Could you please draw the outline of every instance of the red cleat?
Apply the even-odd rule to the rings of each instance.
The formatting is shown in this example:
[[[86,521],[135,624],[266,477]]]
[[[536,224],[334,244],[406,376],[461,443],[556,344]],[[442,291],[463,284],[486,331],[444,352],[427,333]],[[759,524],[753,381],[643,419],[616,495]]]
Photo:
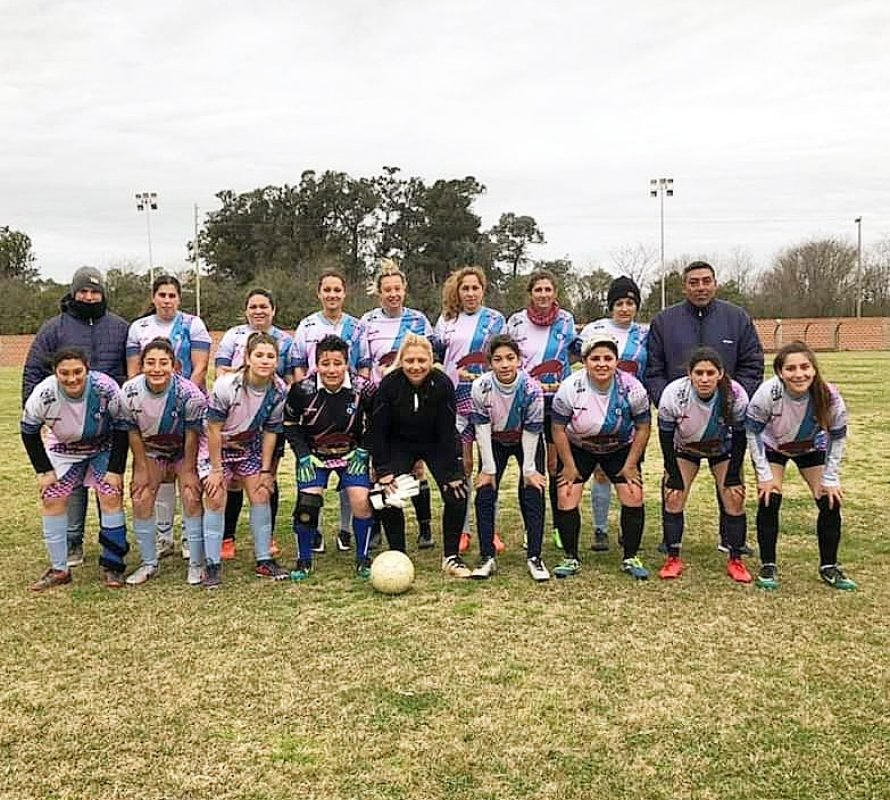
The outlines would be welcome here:
[[[463,532],[460,537],[459,546],[459,551],[461,554],[466,553],[469,549],[471,540],[471,536],[469,532]]]
[[[752,582],[752,576],[743,562],[740,558],[729,558],[727,565],[727,573],[732,580],[739,583],[747,584]]]
[[[684,570],[685,566],[684,562],[677,556],[669,556],[659,571],[659,577],[663,579],[675,579],[680,577]]]
[[[224,539],[222,543],[221,554],[221,558],[226,561],[235,559],[236,556],[235,539]]]

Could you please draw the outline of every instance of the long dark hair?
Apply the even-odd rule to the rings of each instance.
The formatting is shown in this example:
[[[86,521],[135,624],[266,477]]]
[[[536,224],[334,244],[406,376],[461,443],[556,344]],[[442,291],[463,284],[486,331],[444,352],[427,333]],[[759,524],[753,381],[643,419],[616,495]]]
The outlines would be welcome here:
[[[166,285],[173,285],[176,289],[178,296],[182,298],[182,290],[181,283],[178,278],[172,275],[162,274],[156,277],[152,283],[151,290],[152,299],[161,286]],[[145,312],[141,314],[139,318],[147,317],[158,313],[153,301],[152,301]]]
[[[815,418],[821,428],[827,432],[830,428],[831,421],[830,414],[830,392],[827,384],[822,377],[814,352],[807,344],[799,340],[795,340],[780,348],[773,359],[773,368],[776,375],[782,380],[780,373],[789,355],[802,354],[812,364],[814,372],[814,379],[808,391],[812,399]]]
[[[688,361],[688,373],[690,377],[694,367],[700,362],[709,362],[721,372],[722,376],[718,382],[717,391],[719,393],[721,410],[725,423],[730,424],[732,420],[733,396],[731,379],[725,368],[721,357],[717,351],[710,347],[698,347],[691,355]]]

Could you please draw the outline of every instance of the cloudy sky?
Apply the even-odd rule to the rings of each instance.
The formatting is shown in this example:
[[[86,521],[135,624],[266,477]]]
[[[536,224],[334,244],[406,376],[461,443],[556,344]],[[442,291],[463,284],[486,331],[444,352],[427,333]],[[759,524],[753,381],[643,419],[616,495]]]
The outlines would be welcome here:
[[[148,266],[146,220],[134,209],[134,191],[157,191],[161,206],[151,220],[154,263],[181,266],[193,228],[193,206],[211,211],[216,191],[297,182],[304,168],[344,170],[355,176],[377,174],[384,163],[428,179],[473,175],[489,188],[477,209],[488,227],[503,210],[533,215],[547,235],[540,257],[570,256],[579,266],[610,265],[610,254],[626,244],[658,245],[658,202],[647,195],[650,177],[674,177],[676,194],[665,203],[667,256],[747,250],[762,264],[781,246],[822,234],[855,239],[854,217],[862,214],[864,242],[890,234],[890,5],[884,0],[750,0],[744,4],[695,0],[625,2],[352,0],[235,3],[174,0],[0,1],[0,222],[30,234],[44,275],[65,280],[79,264]]]

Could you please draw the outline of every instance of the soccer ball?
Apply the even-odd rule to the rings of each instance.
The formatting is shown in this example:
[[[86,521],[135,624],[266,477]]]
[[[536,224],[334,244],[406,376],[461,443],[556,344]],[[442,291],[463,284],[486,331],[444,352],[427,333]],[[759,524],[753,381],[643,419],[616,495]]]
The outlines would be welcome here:
[[[411,559],[404,553],[394,550],[388,550],[375,557],[371,565],[370,576],[370,583],[378,591],[385,594],[399,594],[408,590],[413,583],[415,571]]]

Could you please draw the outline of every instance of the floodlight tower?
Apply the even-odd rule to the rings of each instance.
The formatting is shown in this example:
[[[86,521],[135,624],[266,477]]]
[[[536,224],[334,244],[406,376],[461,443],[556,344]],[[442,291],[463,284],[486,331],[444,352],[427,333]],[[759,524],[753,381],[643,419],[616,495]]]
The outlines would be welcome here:
[[[859,216],[853,220],[857,227],[857,258],[856,281],[856,293],[855,314],[857,318],[861,317],[862,305],[862,216]]]
[[[135,194],[136,204],[136,208],[138,212],[145,212],[147,231],[150,284],[154,282],[154,274],[152,252],[150,219],[151,211],[155,211],[158,209],[157,196],[156,192],[143,192]]]
[[[650,179],[650,197],[656,198],[660,198],[660,253],[661,275],[661,310],[665,309],[666,305],[666,287],[664,233],[664,197],[673,197],[673,178],[663,178]]]

